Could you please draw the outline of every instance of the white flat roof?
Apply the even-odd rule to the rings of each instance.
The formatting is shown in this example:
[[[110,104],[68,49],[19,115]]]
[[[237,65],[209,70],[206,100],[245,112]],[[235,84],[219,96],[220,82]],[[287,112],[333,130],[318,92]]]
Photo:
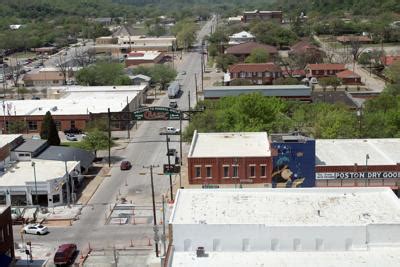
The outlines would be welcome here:
[[[45,182],[57,178],[64,177],[65,173],[65,165],[64,161],[46,160],[40,160],[36,159],[31,161],[24,161],[18,162],[2,176],[0,178],[0,187],[25,186],[27,182],[34,182],[34,171],[32,166],[32,162],[35,162],[36,180],[38,182]],[[67,161],[67,168],[70,173],[79,163],[78,161]]]
[[[364,225],[372,223],[400,223],[400,202],[393,192],[388,188],[298,188],[294,189],[278,188],[251,188],[247,189],[189,189],[179,190],[176,199],[175,206],[170,219],[170,223],[176,224],[258,224],[274,226],[291,225],[291,226],[318,225]]]
[[[135,92],[135,91],[139,92],[143,91],[146,87],[146,85],[137,85],[115,86],[86,86],[74,85],[72,86],[58,86],[60,87],[55,86],[50,89],[54,90],[58,90],[63,91],[67,93],[69,92],[73,93],[96,92],[100,93],[107,92],[130,92],[128,91]]]
[[[129,53],[126,58],[128,60],[153,60],[157,58],[161,53],[162,52],[154,51],[137,51],[133,52],[132,51],[133,56]]]
[[[267,157],[271,156],[270,145],[268,140],[268,136],[266,132],[237,132],[215,133],[199,133],[195,131],[192,141],[188,157],[196,158],[201,157]]]
[[[1,148],[10,143],[13,142],[13,141],[23,135],[19,134],[1,134],[0,137],[0,148]]]
[[[92,113],[106,113],[108,108],[113,112],[121,111],[127,104],[127,98],[129,102],[136,97],[141,90],[137,90],[133,88],[145,88],[145,84],[140,86],[129,86],[129,88],[124,88],[112,89],[113,86],[92,88],[88,87],[71,87],[64,91],[68,93],[64,98],[58,99],[23,100],[9,100],[5,101],[6,107],[10,106],[9,115],[16,115],[20,116],[31,115],[45,115],[46,111],[50,111],[52,115],[80,115]]]
[[[172,259],[172,267],[203,267],[207,266],[224,267],[240,267],[244,266],[259,267],[265,267],[269,266],[280,267],[319,267],[323,266],[328,267],[367,267],[390,266],[400,266],[400,248],[384,247],[382,248],[370,248],[369,250],[361,251],[317,252],[303,252],[299,251],[293,252],[287,252],[283,251],[275,252],[218,252],[206,251],[208,257],[196,258],[196,252],[174,252]]]
[[[400,139],[396,138],[389,138],[385,139],[316,139],[316,165],[337,166],[351,166],[355,164],[360,165],[365,165],[367,154],[369,155],[368,165],[395,165],[400,162]]]

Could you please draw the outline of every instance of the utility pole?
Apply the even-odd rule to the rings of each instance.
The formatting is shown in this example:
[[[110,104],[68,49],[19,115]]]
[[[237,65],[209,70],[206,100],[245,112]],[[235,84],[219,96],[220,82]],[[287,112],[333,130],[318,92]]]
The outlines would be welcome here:
[[[108,166],[111,167],[111,115],[110,108],[108,108]]]
[[[197,75],[195,72],[194,76],[195,74],[195,90],[196,102],[197,104],[198,98],[198,92],[197,79]]]
[[[163,233],[161,237],[162,243],[163,241],[163,245],[164,257],[166,254],[166,229],[165,224],[166,226],[165,219],[165,197],[163,194],[162,199],[162,203],[163,219]]]
[[[170,169],[171,165],[170,158],[169,147],[169,140],[170,142],[169,136],[170,135],[166,134],[167,153],[168,161],[168,165]],[[169,174],[170,190],[170,197],[173,202],[173,192],[172,179],[172,175],[170,171]]]
[[[204,65],[205,67],[204,60],[204,46],[202,43],[202,47],[201,62],[201,89],[203,92],[204,73]]]
[[[153,168],[160,167],[157,165],[151,165],[149,166],[143,166],[143,168],[147,168],[150,169],[151,186],[152,196],[153,214],[154,229],[155,235],[154,237],[156,253],[156,257],[159,257],[158,238],[157,231],[157,226],[156,212],[155,201],[154,188],[153,175]]]
[[[188,92],[188,109],[190,112],[191,107],[190,94],[190,89]]]
[[[130,138],[130,121],[127,121],[127,134],[129,140]],[[127,103],[127,110],[130,114],[130,108],[129,104],[128,95],[126,99]]]

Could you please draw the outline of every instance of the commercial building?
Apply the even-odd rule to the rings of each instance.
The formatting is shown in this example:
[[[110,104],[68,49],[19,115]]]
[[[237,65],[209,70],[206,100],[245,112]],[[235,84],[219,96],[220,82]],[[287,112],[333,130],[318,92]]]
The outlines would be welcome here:
[[[350,70],[344,70],[344,71],[336,73],[336,77],[340,79],[341,80],[343,85],[360,85],[362,84],[361,80],[361,76],[354,72]]]
[[[235,64],[230,66],[228,72],[230,79],[229,83],[237,79],[246,80],[250,81],[252,84],[257,85],[268,84],[272,84],[274,80],[283,76],[281,68],[277,65],[273,63],[241,63]]]
[[[96,44],[95,49],[96,53],[110,53],[114,56],[121,56],[130,52],[135,51],[156,51],[165,52],[172,51],[175,46],[176,42],[176,37],[156,37],[134,36],[119,36],[117,37],[107,36],[105,37],[100,37],[96,39]]]
[[[228,44],[230,45],[234,45],[248,42],[253,41],[255,40],[255,36],[248,32],[244,31],[238,33],[236,33],[230,36],[229,35],[229,40]]]
[[[388,138],[386,139],[320,139],[316,140],[316,185],[319,187],[351,187],[355,186],[362,187],[385,186],[393,189],[397,194],[400,186],[400,154],[397,152],[400,151],[400,139],[394,138]]]
[[[51,207],[65,203],[68,196],[68,192],[74,192],[75,187],[74,182],[76,177],[80,176],[80,169],[79,162],[75,161],[64,161],[43,160],[33,159],[35,160],[17,162],[12,165],[5,174],[0,177],[0,204],[16,206],[21,206],[38,204],[38,205]],[[70,190],[67,189],[68,179],[70,182]]]
[[[195,131],[190,148],[188,158],[188,175],[190,184],[227,184],[258,183],[271,183],[272,163],[272,158],[270,146],[266,132],[248,132],[226,133],[199,133]]]
[[[255,20],[269,21],[273,22],[282,23],[283,19],[283,12],[281,11],[263,11],[255,10],[253,11],[246,11],[243,13],[243,17],[242,21],[245,23],[248,23]]]
[[[53,89],[54,93],[50,97],[63,97],[58,99],[22,100],[8,100],[4,102],[5,107],[3,115],[5,119],[0,121],[0,128],[4,128],[4,120],[6,132],[10,123],[15,121],[24,122],[26,127],[24,132],[28,133],[39,132],[43,118],[47,111],[50,111],[54,119],[59,130],[63,131],[72,128],[85,129],[87,122],[98,117],[104,117],[109,107],[111,112],[132,111],[136,109],[146,101],[146,97],[147,85],[139,85],[135,86],[99,86],[89,87],[81,86],[61,87]],[[117,129],[125,129],[127,122],[115,123],[112,126]]]
[[[250,85],[246,86],[215,86],[204,88],[203,94],[205,99],[218,99],[222,97],[233,96],[238,96],[244,94],[259,93],[265,96],[279,97],[287,99],[299,100],[304,101],[311,101],[311,88],[307,86],[303,85]]]
[[[14,249],[13,232],[11,214],[11,208],[6,206],[0,206],[0,266],[5,267],[9,266],[15,258]]]
[[[228,266],[235,267],[250,266],[299,267],[342,266],[349,267],[400,266],[400,202],[389,188],[327,188],[277,189],[263,188],[261,189],[186,189],[178,191],[170,220],[171,241],[164,266],[168,267],[189,266]]]
[[[315,187],[315,140],[295,133],[293,134],[270,134],[270,142],[273,153],[273,160],[272,187],[284,187],[288,188],[293,187]]]
[[[0,137],[0,175],[4,172],[6,165],[12,160],[10,156],[13,149],[17,147],[24,142],[22,135],[18,134],[1,134]]]
[[[163,58],[164,54],[160,52],[156,51],[133,51],[128,53],[126,58],[125,59],[125,67],[128,67],[142,65],[151,65],[159,63]]]
[[[60,68],[48,67],[40,69],[38,73],[28,73],[23,76],[23,81],[25,86],[43,87],[56,86],[61,86],[65,84],[65,82],[70,83],[76,80],[74,74],[81,68],[73,67],[62,70]],[[65,72],[65,77],[63,76]]]

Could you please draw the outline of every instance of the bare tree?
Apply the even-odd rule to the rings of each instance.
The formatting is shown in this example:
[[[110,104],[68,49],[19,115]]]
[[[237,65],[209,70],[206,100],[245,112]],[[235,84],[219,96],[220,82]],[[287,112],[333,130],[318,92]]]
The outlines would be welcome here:
[[[356,62],[357,61],[359,57],[365,49],[362,48],[362,45],[357,37],[353,37],[355,38],[350,38],[350,44],[349,42],[350,49],[350,53],[352,57],[353,68],[353,72],[355,70],[355,66]]]
[[[59,72],[63,75],[63,80],[64,78],[63,84],[66,84],[67,80],[67,77],[69,77],[70,68],[68,62],[64,59],[65,58],[61,55],[60,54],[56,61],[56,65]]]

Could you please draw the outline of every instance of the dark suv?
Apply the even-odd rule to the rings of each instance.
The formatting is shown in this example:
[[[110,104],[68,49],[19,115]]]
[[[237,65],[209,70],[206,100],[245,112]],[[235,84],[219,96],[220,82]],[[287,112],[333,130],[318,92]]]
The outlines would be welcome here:
[[[71,129],[64,130],[64,134],[82,134],[82,130],[81,130],[77,128],[69,128]]]
[[[60,245],[54,257],[54,264],[59,265],[64,265],[73,263],[74,257],[77,251],[77,247],[76,244],[62,244],[64,245]]]

